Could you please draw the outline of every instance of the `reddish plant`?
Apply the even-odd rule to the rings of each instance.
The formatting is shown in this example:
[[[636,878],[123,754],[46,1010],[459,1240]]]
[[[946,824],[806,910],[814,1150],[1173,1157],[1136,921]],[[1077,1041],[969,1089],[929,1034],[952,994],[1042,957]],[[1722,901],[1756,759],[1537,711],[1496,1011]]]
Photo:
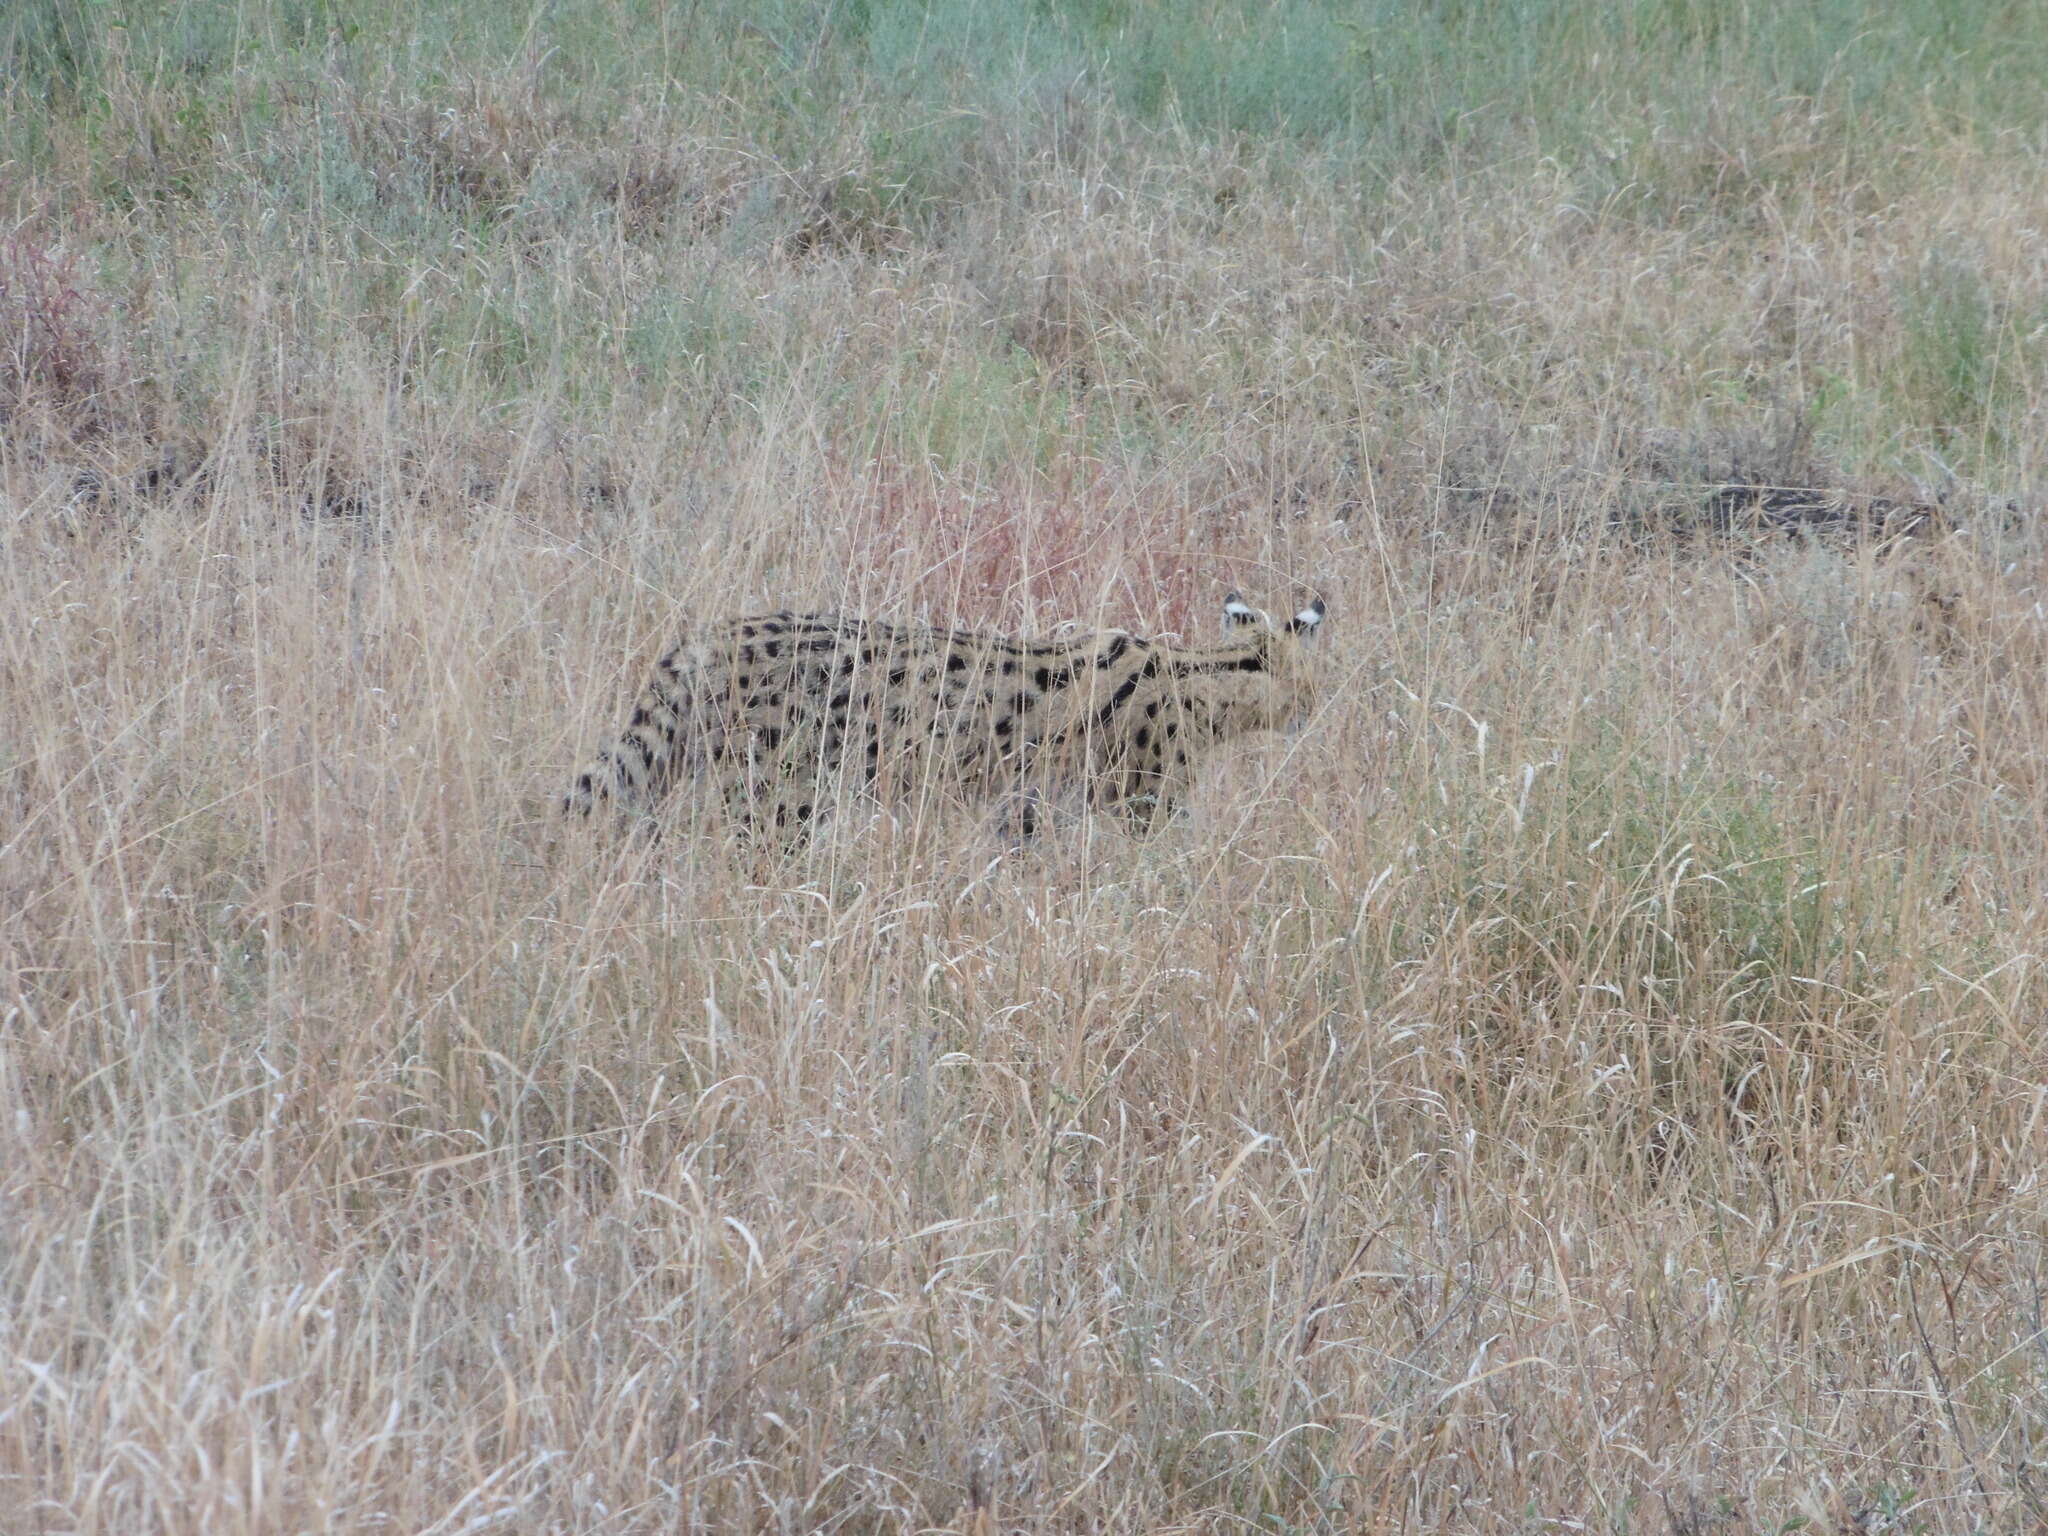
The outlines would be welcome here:
[[[0,239],[0,424],[37,407],[53,412],[77,427],[103,424],[113,371],[102,327],[109,307],[80,275],[78,253],[57,247],[40,228],[24,225]]]
[[[1201,545],[1184,510],[1147,510],[1107,477],[1050,491],[1035,482],[966,488],[906,471],[871,465],[846,497],[846,568],[858,577],[882,583],[859,597],[865,605],[901,603],[934,620],[965,625],[1033,628],[1068,619],[1152,630],[1182,626],[1203,609],[1205,588],[1217,579],[1194,552]]]

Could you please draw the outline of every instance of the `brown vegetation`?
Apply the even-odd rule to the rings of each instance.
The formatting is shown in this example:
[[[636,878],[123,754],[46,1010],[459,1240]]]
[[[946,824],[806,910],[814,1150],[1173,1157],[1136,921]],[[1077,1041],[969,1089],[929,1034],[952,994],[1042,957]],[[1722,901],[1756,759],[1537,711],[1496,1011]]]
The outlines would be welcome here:
[[[11,97],[0,350],[0,1527],[11,1532],[885,1530],[2023,1531],[2048,1523],[2043,1044],[2034,966],[2048,938],[2048,673],[2034,499],[2043,422],[2040,140],[1730,83],[1714,112],[1590,121],[1569,155],[1505,108],[1417,118],[1385,160],[1202,124],[1194,94],[1118,108],[1074,71],[959,111],[889,115],[880,82],[830,124],[746,119],[744,105],[838,67],[823,41],[734,24],[716,56],[671,31],[621,32],[701,85],[663,91],[583,34],[489,64],[347,34],[338,9],[265,75],[286,21],[256,22],[233,74],[160,53],[50,48],[47,130]],[[1231,755],[1156,838],[1074,814],[1018,852],[969,819],[852,816],[787,858],[698,835],[689,806],[652,849],[586,839],[547,809],[681,616],[793,605],[1030,630],[1068,619],[1199,638],[1220,590],[1329,594],[1327,701],[1303,731]],[[1692,35],[1640,39],[1708,69]],[[1398,39],[1358,34],[1357,71]]]

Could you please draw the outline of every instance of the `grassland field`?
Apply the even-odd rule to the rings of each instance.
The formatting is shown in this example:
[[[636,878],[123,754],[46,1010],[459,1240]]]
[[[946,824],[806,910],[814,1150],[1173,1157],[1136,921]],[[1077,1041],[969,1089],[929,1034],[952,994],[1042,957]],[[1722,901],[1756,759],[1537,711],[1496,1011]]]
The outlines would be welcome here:
[[[2015,0],[1359,0],[926,0],[356,0],[21,0],[0,22],[0,1533],[1292,1532],[2021,1533],[2048,1530],[2048,997],[2048,539],[2048,8]],[[1156,836],[1070,807],[1025,846],[947,795],[838,817],[790,854],[746,846],[687,803],[656,844],[566,827],[550,807],[659,651],[691,620],[785,605],[1044,633],[1066,620],[1200,639],[1233,586],[1275,606],[1322,594],[1324,697],[1303,730],[1226,751]]]

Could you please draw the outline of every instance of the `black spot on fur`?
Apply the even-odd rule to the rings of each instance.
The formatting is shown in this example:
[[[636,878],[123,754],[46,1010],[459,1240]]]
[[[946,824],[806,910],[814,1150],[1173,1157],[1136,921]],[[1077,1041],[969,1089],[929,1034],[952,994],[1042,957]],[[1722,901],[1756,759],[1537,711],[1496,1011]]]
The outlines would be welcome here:
[[[957,672],[965,670],[967,666],[967,659],[962,655],[956,652],[948,656],[945,669],[949,672]]]
[[[1123,681],[1104,704],[1097,710],[1096,721],[1098,726],[1108,724],[1123,705],[1136,691],[1139,681],[1138,675],[1134,674]]]
[[[1173,676],[1183,678],[1238,672],[1254,673],[1269,670],[1266,658],[1257,652],[1243,655],[1175,662],[1170,669]]]
[[[1048,692],[1063,688],[1071,684],[1074,674],[1072,666],[1058,668],[1038,667],[1033,674],[1033,680],[1037,688],[1042,692]]]
[[[899,686],[904,683],[906,676],[906,667],[900,663],[891,668],[888,674],[888,683],[893,686]]]
[[[1149,728],[1141,726],[1135,731],[1134,742],[1137,748],[1142,750],[1150,744],[1151,734]]]

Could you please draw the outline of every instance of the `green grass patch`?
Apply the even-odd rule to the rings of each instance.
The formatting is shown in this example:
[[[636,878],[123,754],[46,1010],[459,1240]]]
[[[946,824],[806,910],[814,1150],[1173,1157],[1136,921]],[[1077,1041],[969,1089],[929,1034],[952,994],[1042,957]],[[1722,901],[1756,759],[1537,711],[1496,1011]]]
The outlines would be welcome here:
[[[1551,766],[1524,770],[1524,785],[1511,801],[1469,802],[1472,819],[1446,834],[1458,883],[1445,897],[1499,974],[1517,977],[1520,993],[1566,1013],[1607,1008],[1693,1023],[1837,1019],[1881,990],[1905,929],[1904,886],[1895,860],[1855,860],[1772,787],[1735,781],[1702,764],[1668,772],[1617,751],[1584,751]]]
[[[2028,395],[2038,382],[2040,356],[2032,337],[2043,317],[2026,313],[1996,287],[1977,262],[1958,252],[1936,247],[1901,284],[1899,295],[1899,351],[1890,384],[1894,408],[1906,421],[1929,432],[1944,451],[1973,459],[2000,450],[2019,425]]]

